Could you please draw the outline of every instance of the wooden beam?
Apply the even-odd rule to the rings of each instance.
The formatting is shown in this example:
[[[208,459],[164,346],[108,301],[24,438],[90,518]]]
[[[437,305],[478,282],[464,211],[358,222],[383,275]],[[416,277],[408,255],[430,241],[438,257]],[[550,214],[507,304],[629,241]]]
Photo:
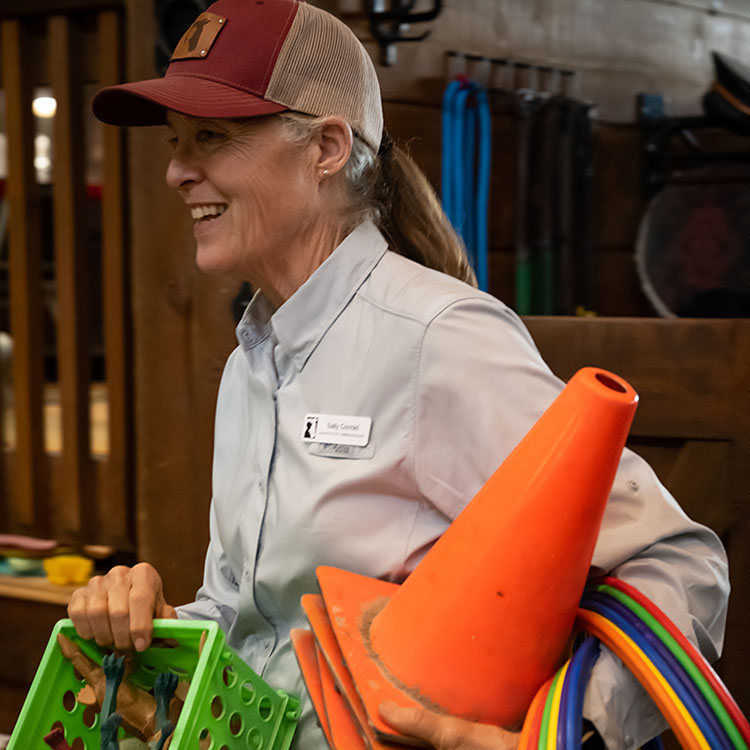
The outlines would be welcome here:
[[[64,538],[94,541],[95,515],[91,494],[89,409],[90,357],[88,300],[90,293],[87,270],[88,262],[84,222],[86,137],[83,116],[83,81],[78,50],[82,47],[80,37],[68,16],[58,15],[49,18],[50,76],[57,107],[54,123],[54,171],[53,194],[54,236],[58,311],[57,332],[58,373],[62,411],[62,495],[65,501],[59,508],[59,532]]]
[[[49,15],[63,11],[68,14],[76,12],[98,10],[123,7],[123,0],[64,0],[64,3],[59,0],[4,0],[0,6],[0,18],[15,18],[34,15],[41,16]]]
[[[17,501],[10,510],[11,528],[45,534],[49,524],[43,493],[43,420],[42,416],[43,380],[40,207],[34,164],[34,126],[31,107],[33,94],[31,65],[21,59],[28,56],[33,47],[21,22],[17,20],[7,20],[0,23],[0,52],[2,63],[2,86],[5,96],[8,166],[7,198],[9,205],[10,308],[12,336],[14,340],[13,371],[16,424],[16,449],[14,483],[17,490]]]
[[[109,449],[106,474],[106,504],[100,511],[100,536],[103,542],[128,550],[135,548],[135,540],[132,444],[132,414],[131,317],[129,304],[128,257],[125,239],[125,220],[124,139],[122,129],[103,125],[102,241],[104,337],[109,418]],[[114,10],[100,13],[98,33],[100,82],[102,86],[116,84],[122,80],[122,15]]]

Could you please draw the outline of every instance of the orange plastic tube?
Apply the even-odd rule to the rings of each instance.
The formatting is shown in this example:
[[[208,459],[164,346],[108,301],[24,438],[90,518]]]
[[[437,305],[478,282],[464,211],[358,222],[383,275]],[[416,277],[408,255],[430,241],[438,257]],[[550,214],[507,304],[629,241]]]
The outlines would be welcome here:
[[[539,735],[546,699],[553,682],[553,678],[550,678],[537,692],[532,702],[523,725],[519,742],[519,750],[538,750]]]
[[[583,368],[571,381],[373,620],[369,634],[372,651],[397,681],[453,714],[509,728],[519,727],[537,690],[562,664],[590,564],[601,520],[638,399],[633,388],[613,374],[594,368]]]
[[[681,746],[687,750],[711,750],[709,744],[693,719],[671,687],[638,646],[620,629],[601,615],[581,608],[578,613],[578,620],[584,629],[597,637],[617,655],[633,673],[653,699],[672,728]]]

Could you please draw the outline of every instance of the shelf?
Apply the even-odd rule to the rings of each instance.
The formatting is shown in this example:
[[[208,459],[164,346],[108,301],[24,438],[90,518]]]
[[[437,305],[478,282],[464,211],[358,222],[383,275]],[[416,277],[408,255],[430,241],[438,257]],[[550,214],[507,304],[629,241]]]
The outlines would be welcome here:
[[[0,574],[0,597],[19,599],[42,603],[67,606],[70,596],[78,586],[63,586],[50,583],[46,578],[41,576],[13,576]]]

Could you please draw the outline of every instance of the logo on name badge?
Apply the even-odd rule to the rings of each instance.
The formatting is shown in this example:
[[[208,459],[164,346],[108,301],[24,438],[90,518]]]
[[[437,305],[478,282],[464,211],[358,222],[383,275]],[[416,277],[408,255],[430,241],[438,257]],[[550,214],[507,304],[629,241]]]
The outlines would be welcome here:
[[[302,433],[302,441],[310,443],[322,443],[334,445],[366,446],[369,442],[372,420],[368,417],[316,414],[307,414],[304,419]]]
[[[210,50],[220,32],[226,23],[227,18],[208,12],[204,12],[195,20],[182,37],[174,51],[170,60],[196,59],[205,58]]]

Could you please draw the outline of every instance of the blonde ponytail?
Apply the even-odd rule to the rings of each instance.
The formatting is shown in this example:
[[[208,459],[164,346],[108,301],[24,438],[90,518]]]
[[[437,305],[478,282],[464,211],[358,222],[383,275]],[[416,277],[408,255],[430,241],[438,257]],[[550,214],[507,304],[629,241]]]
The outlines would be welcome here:
[[[405,151],[394,144],[385,130],[379,154],[375,155],[371,147],[355,134],[352,151],[345,172],[346,185],[351,203],[347,216],[349,226],[353,227],[366,218],[372,218],[384,234],[392,250],[427,267],[443,272],[476,287],[477,282],[462,241],[453,228],[444,212],[436,194],[423,172]],[[287,126],[289,137],[293,143],[304,144],[327,122],[325,117],[316,118],[290,111],[277,115]]]
[[[422,171],[405,151],[394,145],[386,147],[378,158],[380,175],[380,190],[376,198],[379,208],[377,223],[394,251],[417,262],[455,277],[473,286],[477,285],[475,274],[470,265],[464,245],[450,223],[431,185]]]

